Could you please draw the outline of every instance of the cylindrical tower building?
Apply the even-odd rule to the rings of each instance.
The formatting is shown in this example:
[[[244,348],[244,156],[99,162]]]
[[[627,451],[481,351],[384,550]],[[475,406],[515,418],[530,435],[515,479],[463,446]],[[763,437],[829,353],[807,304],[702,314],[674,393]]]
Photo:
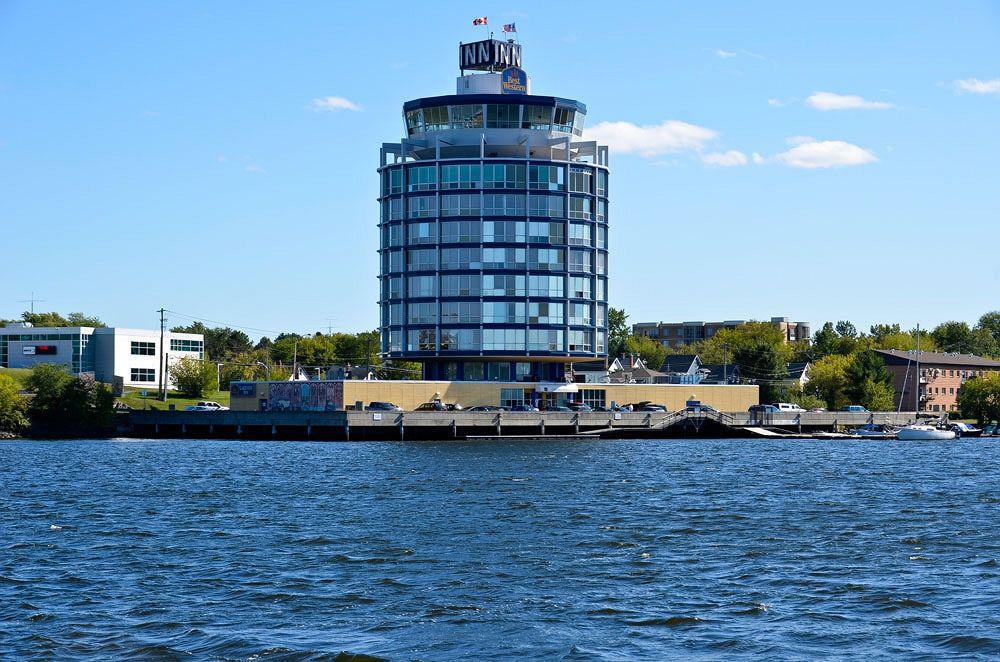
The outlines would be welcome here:
[[[607,344],[608,240],[608,148],[581,139],[587,107],[575,100],[530,94],[528,78],[520,67],[520,45],[488,39],[459,47],[461,67],[485,72],[458,77],[457,94],[417,99],[403,104],[406,138],[381,147],[380,288],[382,351],[386,358],[422,362],[424,379],[564,382],[570,363],[606,358]]]

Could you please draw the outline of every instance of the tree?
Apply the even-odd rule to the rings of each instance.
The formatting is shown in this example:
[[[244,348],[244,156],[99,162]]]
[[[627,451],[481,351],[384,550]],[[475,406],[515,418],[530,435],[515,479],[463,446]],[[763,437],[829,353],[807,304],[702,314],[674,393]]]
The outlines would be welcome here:
[[[787,395],[788,401],[797,404],[807,410],[818,408],[823,408],[828,406],[824,400],[808,392],[797,385],[788,390]]]
[[[975,354],[979,349],[976,336],[966,322],[956,321],[949,321],[938,325],[931,333],[936,345],[946,352],[953,352]]]
[[[835,328],[838,335],[842,338],[855,338],[859,336],[856,328],[850,321],[842,320],[836,323]]]
[[[40,312],[36,313],[27,311],[22,314],[22,321],[27,322],[37,327],[65,327],[70,325],[68,320],[56,312]]]
[[[18,384],[10,375],[0,373],[0,432],[18,433],[28,427],[28,419],[26,415],[27,407],[25,398],[20,394]]]
[[[870,326],[870,334],[875,341],[878,342],[884,337],[901,333],[900,325],[897,323],[895,324],[876,324]]]
[[[1000,420],[1000,373],[990,373],[986,375],[968,380],[959,390],[957,399],[962,418],[973,418],[982,423],[988,423],[995,420]]]
[[[760,398],[762,402],[769,402],[778,401],[784,391],[783,385],[778,382],[787,377],[788,373],[783,344],[776,345],[761,339],[750,344],[738,346],[733,353],[733,362],[739,367],[741,378],[760,385]]]
[[[871,350],[864,350],[856,354],[846,369],[847,385],[845,389],[845,394],[852,404],[860,404],[874,411],[887,411],[893,409],[892,404],[893,395],[892,382],[892,377],[881,357]],[[888,403],[884,396],[888,392]]]
[[[975,328],[975,330],[980,339],[982,346],[983,354],[988,356],[995,357],[1000,356],[1000,311],[992,311],[981,316]]]
[[[812,395],[821,399],[825,402],[824,406],[831,410],[838,410],[850,403],[845,393],[848,383],[846,371],[851,362],[851,358],[837,354],[832,354],[818,359],[810,364],[809,379],[804,388],[805,393]]]
[[[170,378],[175,384],[179,393],[187,397],[202,397],[211,390],[217,379],[216,366],[208,361],[203,361],[193,357],[185,357],[171,364],[169,372]]]
[[[113,397],[109,388],[88,376],[72,377],[60,366],[49,364],[41,364],[34,367],[25,381],[25,388],[33,393],[28,410],[33,431],[40,434],[63,434],[88,435],[106,432],[110,429],[113,417]]]
[[[624,310],[620,308],[610,308],[608,312],[608,352],[610,357],[618,357],[622,355],[626,352],[626,344],[631,335],[627,322],[628,316]]]
[[[68,326],[75,326],[101,328],[107,326],[101,319],[96,316],[88,316],[81,312],[72,312],[67,317]]]
[[[650,337],[637,335],[632,335],[626,341],[625,354],[634,354],[640,356],[648,368],[652,370],[659,370],[662,366],[667,353],[665,348],[661,343]]]
[[[171,331],[178,333],[195,333],[204,335],[206,355],[215,359],[226,359],[237,353],[249,351],[254,348],[249,337],[245,332],[227,327],[219,327],[211,328],[207,327],[201,322],[195,322],[189,325],[172,327]]]

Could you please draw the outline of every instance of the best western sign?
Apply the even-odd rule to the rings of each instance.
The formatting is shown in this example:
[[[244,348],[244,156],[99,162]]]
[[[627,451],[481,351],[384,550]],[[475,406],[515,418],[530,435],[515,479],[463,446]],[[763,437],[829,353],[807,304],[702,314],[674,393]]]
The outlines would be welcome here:
[[[501,70],[511,67],[521,67],[521,45],[514,43],[491,39],[467,44],[460,44],[460,69],[494,71]]]

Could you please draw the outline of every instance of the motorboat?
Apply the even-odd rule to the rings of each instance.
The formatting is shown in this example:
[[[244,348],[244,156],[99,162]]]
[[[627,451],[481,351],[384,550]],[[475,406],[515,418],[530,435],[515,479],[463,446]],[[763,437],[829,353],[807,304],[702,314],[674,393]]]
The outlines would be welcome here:
[[[982,429],[966,423],[955,423],[950,427],[956,433],[958,437],[981,437],[984,431]]]
[[[850,431],[852,436],[870,439],[896,439],[898,430],[894,426],[874,424],[868,424]]]
[[[926,440],[949,440],[957,438],[956,432],[950,429],[945,429],[930,425],[925,425],[915,424],[901,427],[896,435],[899,440],[913,440],[917,441]]]

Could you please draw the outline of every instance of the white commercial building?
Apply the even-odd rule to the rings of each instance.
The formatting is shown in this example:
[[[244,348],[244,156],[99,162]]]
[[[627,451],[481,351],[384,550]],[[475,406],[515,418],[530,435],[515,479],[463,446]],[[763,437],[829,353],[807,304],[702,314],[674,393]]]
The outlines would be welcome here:
[[[160,376],[160,332],[153,330],[81,327],[34,327],[26,323],[15,323],[0,329],[0,367],[17,368],[29,368],[42,363],[60,364],[75,374],[92,373],[99,382],[113,383],[116,376],[122,378],[125,386],[158,387]],[[165,332],[163,361],[168,366],[185,357],[204,359],[204,338],[202,334]]]

